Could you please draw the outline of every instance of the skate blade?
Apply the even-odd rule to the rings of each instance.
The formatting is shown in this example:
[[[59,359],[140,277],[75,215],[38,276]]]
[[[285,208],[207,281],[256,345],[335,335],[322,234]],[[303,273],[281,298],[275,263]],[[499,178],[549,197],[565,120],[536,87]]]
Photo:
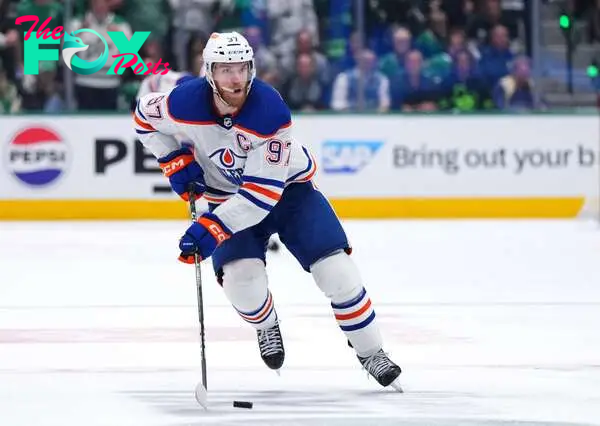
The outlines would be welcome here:
[[[280,369],[275,369],[277,370],[274,370],[276,374],[280,377],[281,377],[281,373]]]
[[[396,390],[396,391],[400,393],[404,393],[404,392],[400,384],[399,378],[395,380],[389,385]]]

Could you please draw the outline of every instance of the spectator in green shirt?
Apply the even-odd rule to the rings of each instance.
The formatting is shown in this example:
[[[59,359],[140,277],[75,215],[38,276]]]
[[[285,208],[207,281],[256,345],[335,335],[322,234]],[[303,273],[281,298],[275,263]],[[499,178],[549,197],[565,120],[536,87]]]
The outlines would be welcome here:
[[[456,28],[449,32],[448,43],[446,50],[428,59],[425,64],[426,73],[431,77],[442,80],[448,76],[451,73],[455,57],[458,53],[468,49],[466,41],[466,37],[463,29]]]
[[[425,59],[427,59],[443,52],[447,35],[447,18],[445,13],[440,10],[433,10],[429,16],[429,27],[417,37],[415,44],[417,49],[421,51]]]
[[[403,72],[406,54],[412,49],[412,36],[409,30],[403,27],[398,27],[393,34],[393,39],[394,51],[387,54],[379,61],[379,69],[384,75],[390,79]]]

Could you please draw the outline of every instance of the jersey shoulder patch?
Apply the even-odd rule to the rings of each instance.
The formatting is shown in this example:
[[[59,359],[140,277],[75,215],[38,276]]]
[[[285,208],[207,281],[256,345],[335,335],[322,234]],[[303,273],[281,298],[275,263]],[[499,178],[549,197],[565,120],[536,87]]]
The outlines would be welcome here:
[[[194,78],[178,85],[169,93],[167,101],[167,109],[169,116],[173,121],[188,124],[215,124],[215,118],[210,108],[211,102],[212,90],[205,78]]]
[[[281,96],[272,86],[260,80],[255,79],[247,99],[236,120],[236,126],[260,137],[267,138],[272,136],[279,130],[291,125],[291,115],[290,110]]]

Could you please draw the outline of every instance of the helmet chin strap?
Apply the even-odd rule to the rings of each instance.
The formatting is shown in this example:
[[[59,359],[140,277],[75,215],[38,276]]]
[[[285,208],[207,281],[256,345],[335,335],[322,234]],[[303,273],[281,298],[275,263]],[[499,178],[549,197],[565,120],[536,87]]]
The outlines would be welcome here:
[[[235,107],[227,102],[221,95],[219,91],[215,85],[215,90],[214,88],[213,92],[222,103],[226,106],[230,108],[235,108]]]
[[[228,107],[236,109],[237,107],[234,106],[229,103],[222,97],[220,92],[216,85],[216,81],[215,83],[213,92],[222,103]],[[225,91],[226,92],[233,93],[237,93],[238,91],[230,88],[222,87],[221,89]],[[247,94],[249,91],[249,85],[246,86],[248,86],[245,90]],[[245,89],[239,89],[240,91]]]

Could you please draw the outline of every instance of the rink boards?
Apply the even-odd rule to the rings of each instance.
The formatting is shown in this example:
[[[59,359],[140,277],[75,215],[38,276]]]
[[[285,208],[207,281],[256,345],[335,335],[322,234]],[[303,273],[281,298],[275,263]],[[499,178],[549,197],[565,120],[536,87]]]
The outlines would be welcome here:
[[[338,214],[345,218],[571,218],[597,215],[600,189],[600,118],[596,115],[484,115],[470,116],[330,115],[298,115],[294,120],[296,140],[312,150],[318,165],[316,184],[330,199]],[[186,205],[171,192],[154,159],[136,140],[129,116],[34,116],[0,117],[0,219],[181,219],[187,216]]]

